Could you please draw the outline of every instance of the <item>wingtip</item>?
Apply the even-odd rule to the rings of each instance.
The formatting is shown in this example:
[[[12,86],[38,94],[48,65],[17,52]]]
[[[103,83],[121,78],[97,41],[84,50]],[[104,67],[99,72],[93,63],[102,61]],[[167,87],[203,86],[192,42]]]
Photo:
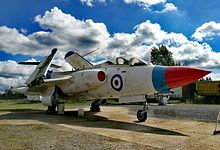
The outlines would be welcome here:
[[[59,50],[57,48],[53,48],[51,52],[53,54],[54,54]]]

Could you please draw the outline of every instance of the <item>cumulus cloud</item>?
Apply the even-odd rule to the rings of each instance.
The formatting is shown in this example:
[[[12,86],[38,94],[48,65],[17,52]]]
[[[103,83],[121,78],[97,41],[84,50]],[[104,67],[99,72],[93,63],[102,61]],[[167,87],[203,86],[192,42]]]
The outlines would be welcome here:
[[[0,26],[0,49],[7,50],[8,53],[17,54],[21,53],[34,56],[39,55],[44,55],[48,54],[48,50],[56,47],[65,52],[69,50],[79,51],[87,49],[89,47],[90,49],[101,48],[106,44],[101,41],[108,40],[109,36],[110,36],[104,23],[95,23],[90,19],[83,21],[75,19],[73,16],[64,13],[56,7],[49,11],[45,12],[44,16],[39,15],[35,17],[35,22],[39,24],[42,27],[43,31],[33,33],[26,36],[18,31],[17,29],[13,28],[9,28],[5,26]]]
[[[90,7],[94,6],[93,5],[93,0],[80,0],[81,2],[81,3],[85,4]]]
[[[3,86],[8,87],[12,86],[15,87],[19,86],[23,86],[25,82],[30,75],[33,71],[36,68],[33,66],[28,66],[18,65],[17,62],[10,60],[6,61],[4,61],[0,62],[0,85]],[[28,60],[31,61],[36,61],[34,60]]]
[[[0,49],[13,54],[26,54],[32,56],[40,55],[44,56],[50,53],[49,49],[56,47],[60,50],[54,62],[64,67],[60,70],[71,70],[71,66],[66,63],[64,59],[65,53],[71,50],[76,51],[81,54],[84,54],[97,48],[101,49],[86,57],[88,60],[95,61],[102,59],[114,60],[118,56],[130,57],[135,56],[149,61],[151,48],[154,46],[158,46],[162,44],[166,45],[173,54],[174,60],[184,65],[189,65],[206,68],[220,68],[220,53],[214,52],[210,45],[206,43],[200,43],[197,41],[191,41],[181,33],[175,33],[173,32],[169,33],[163,30],[159,24],[147,20],[135,26],[132,33],[117,33],[110,35],[104,23],[97,23],[90,19],[88,20],[79,20],[69,14],[66,14],[56,7],[48,11],[47,10],[43,16],[39,15],[35,17],[35,20],[43,30],[26,35],[20,33],[17,29],[4,26],[0,26]],[[33,70],[30,66],[19,66],[13,61],[8,61],[4,62],[0,62],[0,85],[10,86],[13,85],[20,85],[25,82],[25,81]]]
[[[201,44],[196,41],[192,41],[188,40],[186,36],[181,33],[172,33],[174,32],[168,33],[161,29],[160,25],[156,23],[152,23],[148,20],[138,25],[134,28],[135,32],[130,34],[126,33],[120,33],[114,34],[109,43],[107,49],[112,51],[112,56],[115,57],[120,55],[127,56],[135,55],[148,60],[150,59],[150,52],[152,47],[158,45],[165,44],[168,48],[173,54],[174,60],[177,62],[181,62],[182,65],[190,65],[198,67],[209,68],[215,68],[220,67],[220,61],[218,58],[220,57],[220,53],[214,52],[210,46],[206,43]]]
[[[87,6],[92,7],[94,6],[94,0],[81,0],[79,1],[83,4],[86,4]],[[100,3],[105,3],[107,1],[105,0],[95,0]]]
[[[141,7],[150,11],[154,11],[160,13],[164,13],[173,11],[177,11],[177,7],[172,3],[167,3],[166,0],[121,0],[126,4],[135,4],[140,6]],[[107,1],[112,2],[109,0],[80,0],[81,3],[87,5],[89,7],[93,7],[96,1],[97,4],[98,3],[107,3]],[[162,5],[162,10],[156,10],[152,9],[153,6],[157,6],[155,5]]]
[[[178,10],[176,6],[174,4],[170,3],[165,3],[163,7],[165,7],[161,10],[159,11],[155,11],[159,13],[164,13],[168,12],[177,11]]]
[[[79,52],[80,54],[84,54],[91,50],[98,48],[102,49],[87,57],[88,59],[93,60],[100,56],[104,58],[112,59],[118,56],[126,56],[137,55],[144,58],[149,59],[149,53],[152,46],[163,44],[167,45],[174,54],[174,59],[178,62],[182,62],[187,65],[192,65],[206,67],[217,67],[220,63],[216,57],[220,54],[213,51],[211,47],[206,43],[201,44],[195,41],[190,41],[181,33],[168,33],[162,29],[160,25],[152,22],[148,20],[135,26],[133,33],[117,33],[110,35],[104,23],[97,23],[90,19],[86,20],[79,20],[69,14],[66,14],[56,7],[46,12],[43,16],[39,15],[35,17],[35,21],[41,26],[43,30],[26,35],[21,34],[15,29],[9,28],[5,26],[0,26],[0,48],[12,54],[20,54],[20,53],[34,56],[39,55],[43,56],[48,54],[50,49],[56,47],[61,50],[57,56],[61,60],[67,51],[72,50]],[[160,1],[156,1],[149,4],[153,4]]]
[[[217,23],[213,21],[211,21],[206,23],[205,23],[196,29],[196,30],[191,37],[199,41],[203,41],[204,39],[206,40],[210,40],[217,36],[220,36],[220,23]]]
[[[136,4],[150,11],[154,11],[158,13],[164,13],[173,11],[177,11],[178,10],[176,6],[172,3],[167,3],[167,1],[165,0],[122,0],[127,4]],[[160,10],[156,10],[151,7],[153,7],[158,5],[162,5],[162,9]]]

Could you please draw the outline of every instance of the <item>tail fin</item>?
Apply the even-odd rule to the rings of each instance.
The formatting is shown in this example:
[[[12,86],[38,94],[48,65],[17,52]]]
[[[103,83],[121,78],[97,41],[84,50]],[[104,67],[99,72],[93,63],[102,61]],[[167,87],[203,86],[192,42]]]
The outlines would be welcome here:
[[[51,54],[48,56],[44,57],[44,58],[39,64],[30,76],[25,83],[29,85],[30,86],[34,85],[40,82],[40,80],[41,82],[43,78],[46,77],[46,74],[49,68],[54,57],[57,52],[57,50],[55,47],[53,50],[52,48]]]

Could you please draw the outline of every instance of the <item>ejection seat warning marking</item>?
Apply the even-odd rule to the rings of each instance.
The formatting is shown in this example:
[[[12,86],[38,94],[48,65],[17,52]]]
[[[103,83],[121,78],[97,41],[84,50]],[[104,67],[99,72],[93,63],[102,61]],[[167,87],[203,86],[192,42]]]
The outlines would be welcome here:
[[[117,74],[115,74],[111,79],[111,87],[116,91],[121,91],[123,87],[123,81],[121,75]]]

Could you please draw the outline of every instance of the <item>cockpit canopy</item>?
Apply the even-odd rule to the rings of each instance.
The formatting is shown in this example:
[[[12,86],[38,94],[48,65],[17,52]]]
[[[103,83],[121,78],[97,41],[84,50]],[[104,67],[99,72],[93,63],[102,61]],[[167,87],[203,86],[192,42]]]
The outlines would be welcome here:
[[[118,57],[117,59],[116,57],[116,65],[124,65],[137,66],[146,65],[150,65],[150,63],[140,59],[133,57],[128,60],[122,57]]]
[[[102,63],[94,66],[97,67],[104,67],[110,65],[126,65],[133,66],[137,66],[148,65],[146,66],[153,65],[149,62],[147,62],[141,59],[133,57],[128,60],[122,57],[117,57],[116,60],[116,62],[114,63],[110,61],[107,61],[103,63]]]

